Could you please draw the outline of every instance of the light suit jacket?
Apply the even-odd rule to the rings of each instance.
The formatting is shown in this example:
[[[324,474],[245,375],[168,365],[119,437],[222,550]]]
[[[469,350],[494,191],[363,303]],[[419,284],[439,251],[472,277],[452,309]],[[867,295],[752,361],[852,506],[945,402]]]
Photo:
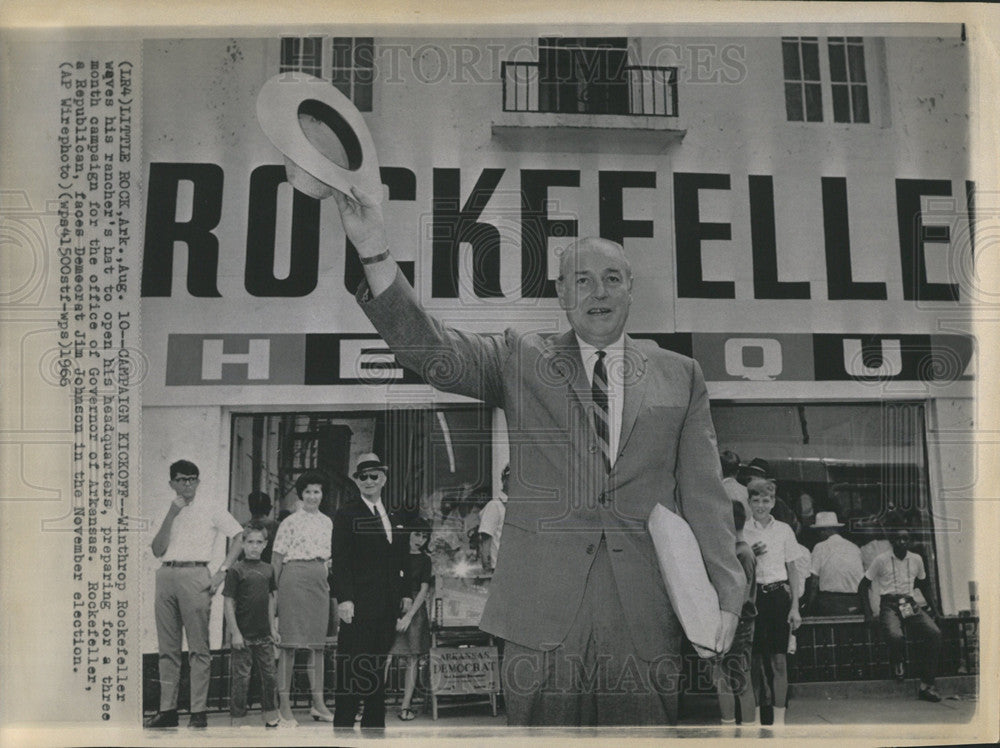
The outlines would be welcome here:
[[[638,655],[649,661],[678,650],[678,631],[645,522],[656,501],[684,515],[698,540],[708,573],[719,594],[721,609],[740,615],[746,578],[736,555],[732,504],[721,482],[721,470],[707,393],[700,368],[694,360],[626,336],[623,416],[618,455],[610,474],[605,470],[591,416],[591,389],[573,332],[549,335],[508,331],[499,335],[472,335],[444,326],[421,309],[412,289],[399,271],[392,286],[372,300],[365,284],[358,290],[359,303],[400,362],[438,389],[473,397],[505,410],[510,442],[510,479],[503,542],[480,627],[487,632],[528,647],[548,650],[562,642],[574,619],[599,542],[604,534],[628,631]]]

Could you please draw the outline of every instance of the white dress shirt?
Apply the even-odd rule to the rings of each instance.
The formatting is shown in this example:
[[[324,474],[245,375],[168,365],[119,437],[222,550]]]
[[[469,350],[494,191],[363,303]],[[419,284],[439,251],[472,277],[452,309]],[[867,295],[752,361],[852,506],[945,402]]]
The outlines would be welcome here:
[[[610,464],[614,465],[617,456],[622,425],[622,411],[624,400],[624,334],[616,341],[602,350],[606,353],[604,361],[607,374],[608,396],[609,456]],[[584,341],[578,335],[576,336],[588,381],[593,387],[593,374],[598,357],[598,349]]]
[[[763,554],[756,556],[757,584],[767,584],[789,580],[785,563],[794,563],[800,552],[794,533],[788,524],[772,518],[765,527],[751,516],[744,526],[744,539],[751,547],[759,541],[765,542],[766,550]]]

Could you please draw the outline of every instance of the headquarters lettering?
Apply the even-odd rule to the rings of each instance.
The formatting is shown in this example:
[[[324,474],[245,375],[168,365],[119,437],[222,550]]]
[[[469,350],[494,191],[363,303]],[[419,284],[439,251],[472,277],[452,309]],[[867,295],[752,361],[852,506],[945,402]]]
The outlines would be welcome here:
[[[175,245],[184,244],[187,250],[187,292],[195,298],[222,297],[217,285],[220,245],[216,231],[223,211],[224,172],[216,163],[150,163],[142,283],[143,297],[171,297]],[[459,168],[434,168],[432,176],[430,279],[432,298],[459,298],[459,251],[462,243],[472,246],[473,292],[479,298],[504,297],[500,282],[500,230],[482,217],[506,170],[499,168],[484,168],[464,201]],[[244,288],[253,297],[306,297],[317,287],[320,263],[320,202],[296,191],[292,200],[288,271],[282,278],[275,277],[275,258],[280,186],[287,180],[283,165],[261,165],[251,172],[248,194]],[[702,221],[699,210],[703,192],[731,190],[729,174],[676,172],[672,184],[677,298],[736,299],[734,282],[704,278],[701,243],[732,239],[732,224]],[[521,261],[520,298],[555,297],[554,282],[547,277],[548,240],[578,236],[577,220],[551,213],[550,188],[579,188],[581,172],[577,170],[520,169],[520,212],[512,218],[519,227]],[[906,301],[959,301],[959,284],[928,281],[924,245],[950,243],[949,226],[924,226],[921,220],[921,198],[952,196],[951,180],[896,179],[894,187],[900,276]],[[886,282],[855,279],[852,269],[847,180],[843,177],[821,177],[822,196],[821,217],[826,273],[826,298],[832,301],[887,300]],[[748,175],[748,187],[754,299],[811,299],[810,281],[779,281],[773,176]],[[600,236],[616,241],[653,237],[653,221],[626,219],[624,190],[656,189],[656,171],[599,171],[597,206]],[[389,201],[416,201],[417,175],[405,167],[388,166],[380,168]],[[352,293],[364,273],[354,251],[346,251],[343,270],[344,287]],[[184,220],[176,218],[181,183],[192,185],[191,215]],[[965,183],[970,226],[973,184]],[[413,281],[414,262],[402,261],[403,272]]]

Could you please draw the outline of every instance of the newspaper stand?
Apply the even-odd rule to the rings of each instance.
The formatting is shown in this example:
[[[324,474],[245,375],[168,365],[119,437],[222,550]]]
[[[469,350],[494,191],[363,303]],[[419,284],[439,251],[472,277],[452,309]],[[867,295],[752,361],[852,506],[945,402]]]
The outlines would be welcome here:
[[[437,721],[439,708],[446,708],[474,703],[489,703],[493,717],[497,716],[497,698],[500,688],[498,651],[493,638],[477,628],[464,628],[435,629],[432,633],[432,644],[429,667],[429,678],[432,718]],[[474,695],[479,694],[484,697],[482,701],[440,702],[441,697]]]
[[[493,637],[481,631],[477,626],[485,599],[486,579],[450,579],[446,577],[437,579],[437,596],[434,601],[432,629],[432,644],[429,661],[429,689],[433,720],[438,718],[438,709],[477,702],[468,701],[441,703],[441,697],[479,695],[489,702],[493,716],[497,716],[497,697],[500,691],[499,662],[498,648]]]

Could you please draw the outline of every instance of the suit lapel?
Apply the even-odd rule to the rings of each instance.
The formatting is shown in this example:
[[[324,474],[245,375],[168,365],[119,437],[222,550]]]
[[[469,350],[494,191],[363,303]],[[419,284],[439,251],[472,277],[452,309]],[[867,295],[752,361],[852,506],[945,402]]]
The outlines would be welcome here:
[[[554,381],[561,382],[570,387],[578,400],[586,407],[590,405],[592,401],[590,384],[582,360],[578,344],[574,332],[571,330],[559,336],[552,339],[543,351],[543,355],[548,361],[548,368]]]
[[[624,361],[624,371],[625,377],[624,398],[621,429],[617,459],[626,445],[633,430],[646,393],[649,377],[645,376],[647,358],[627,334],[625,338]]]

